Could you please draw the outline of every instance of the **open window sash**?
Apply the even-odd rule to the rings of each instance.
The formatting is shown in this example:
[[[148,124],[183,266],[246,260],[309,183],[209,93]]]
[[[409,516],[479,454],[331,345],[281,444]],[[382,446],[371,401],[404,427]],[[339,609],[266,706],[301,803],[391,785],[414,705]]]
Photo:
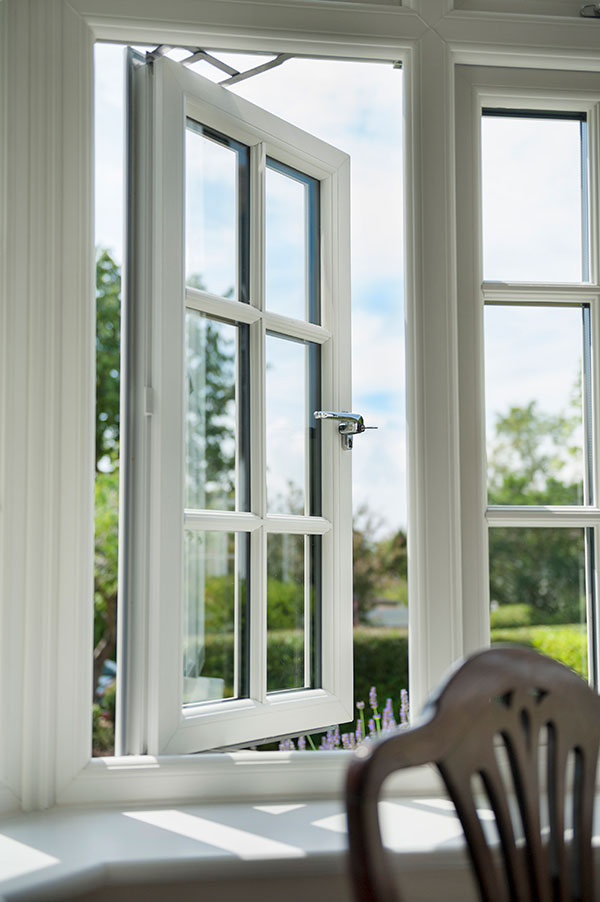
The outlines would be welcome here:
[[[350,410],[349,243],[349,157],[166,58],[149,63],[130,50],[128,76],[129,130],[128,163],[129,222],[125,317],[123,492],[117,745],[119,754],[180,754],[256,743],[273,737],[314,731],[352,719],[351,455],[331,421],[322,425],[313,418],[314,409]],[[285,676],[275,661],[277,592],[293,602],[286,635],[294,650]]]

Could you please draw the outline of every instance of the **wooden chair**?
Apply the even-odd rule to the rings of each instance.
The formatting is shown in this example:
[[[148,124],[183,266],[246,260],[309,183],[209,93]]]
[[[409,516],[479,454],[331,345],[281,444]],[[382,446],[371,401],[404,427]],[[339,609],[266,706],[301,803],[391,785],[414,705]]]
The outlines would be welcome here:
[[[387,851],[383,849],[376,806],[384,780],[397,769],[432,763],[436,764],[461,821],[482,899],[488,902],[593,902],[594,875],[591,837],[600,729],[600,699],[574,672],[528,648],[490,648],[469,658],[445,682],[428,703],[415,727],[359,748],[347,776],[347,805],[351,873],[359,902],[398,902],[402,898],[394,885]],[[484,832],[477,811],[483,800],[474,797],[474,782],[485,788],[484,806],[493,809],[500,842],[493,843]]]

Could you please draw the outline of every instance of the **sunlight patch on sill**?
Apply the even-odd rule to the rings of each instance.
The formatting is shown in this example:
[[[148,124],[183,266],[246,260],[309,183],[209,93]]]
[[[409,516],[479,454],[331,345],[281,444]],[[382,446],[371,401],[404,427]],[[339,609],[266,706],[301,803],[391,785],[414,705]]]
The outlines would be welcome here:
[[[305,850],[295,846],[222,824],[216,821],[196,816],[175,809],[138,812],[124,812],[125,816],[136,820],[206,844],[232,854],[244,860],[279,858],[299,858],[307,856]]]
[[[19,877],[59,864],[60,860],[48,854],[3,834],[0,838],[0,865],[3,881]]]

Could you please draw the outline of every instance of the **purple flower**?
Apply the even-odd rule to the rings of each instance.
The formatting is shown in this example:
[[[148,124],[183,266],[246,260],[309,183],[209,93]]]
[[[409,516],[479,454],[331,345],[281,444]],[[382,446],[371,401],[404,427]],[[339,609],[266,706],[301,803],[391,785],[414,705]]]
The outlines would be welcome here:
[[[368,724],[369,734],[371,737],[375,735],[376,735],[376,730],[375,723],[374,719],[369,719]]]
[[[279,751],[295,751],[295,746],[293,740],[289,739],[285,739],[280,742],[279,747]]]
[[[300,736],[297,741],[297,746],[298,750],[302,750],[302,751],[306,749],[306,740],[305,736]]]
[[[356,725],[356,741],[358,745],[363,741],[364,737],[364,731],[363,726],[361,721],[359,720]]]
[[[382,730],[386,732],[390,731],[396,727],[396,722],[393,713],[392,700],[388,698],[383,712],[382,725]]]
[[[401,697],[400,720],[401,724],[403,725],[408,723],[409,715],[409,702],[408,693],[406,689],[401,689]]]
[[[356,708],[361,711],[364,710],[365,706],[365,705],[364,701],[360,701],[356,702]]]
[[[376,687],[372,686],[369,693],[369,703],[372,709],[377,708],[377,700]]]
[[[342,747],[347,750],[350,750],[356,748],[355,733],[346,733],[341,736],[342,743]]]

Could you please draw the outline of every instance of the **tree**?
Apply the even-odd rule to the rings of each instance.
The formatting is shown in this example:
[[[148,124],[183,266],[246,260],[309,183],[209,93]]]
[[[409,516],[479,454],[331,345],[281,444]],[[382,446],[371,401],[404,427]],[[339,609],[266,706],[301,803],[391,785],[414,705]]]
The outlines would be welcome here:
[[[96,443],[95,452],[96,470],[102,469],[109,470],[117,465],[119,448],[120,404],[120,320],[121,298],[121,275],[119,267],[106,249],[101,249],[97,251],[96,264]]]
[[[375,600],[377,588],[382,575],[381,568],[381,562],[377,553],[378,548],[375,536],[381,524],[379,518],[363,504],[355,514],[353,525],[353,618],[355,626],[364,621],[368,612]]]
[[[507,414],[497,417],[495,436],[489,458],[489,504],[552,505],[581,503],[582,491],[580,473],[581,443],[577,443],[577,433],[581,426],[580,390],[576,390],[569,411],[556,415],[549,415],[539,410],[534,400],[523,407],[511,407]],[[490,591],[492,601],[501,604],[527,603],[542,622],[566,622],[580,620],[583,595],[581,548],[581,528],[494,528],[489,531],[490,559]]]
[[[202,485],[202,499],[198,506],[217,507],[228,506],[228,500],[233,501],[235,481],[235,441],[234,434],[235,412],[235,350],[221,332],[218,324],[193,312],[187,321],[187,389],[188,397],[186,441],[186,474],[189,496],[200,502],[197,486]]]
[[[117,604],[118,512],[118,476],[120,409],[120,336],[121,280],[120,268],[106,249],[98,249],[96,257],[96,353],[95,518],[94,617],[93,687],[95,692],[105,660],[115,657]]]

